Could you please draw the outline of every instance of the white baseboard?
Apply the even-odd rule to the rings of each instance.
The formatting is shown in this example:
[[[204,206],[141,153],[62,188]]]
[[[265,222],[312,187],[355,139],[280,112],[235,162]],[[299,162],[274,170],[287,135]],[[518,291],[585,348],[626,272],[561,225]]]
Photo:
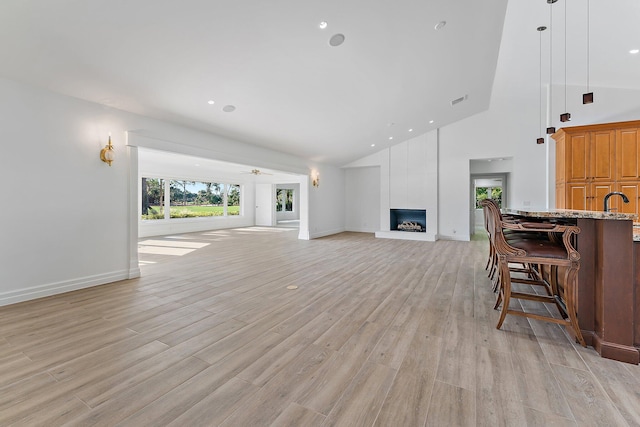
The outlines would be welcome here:
[[[470,241],[470,236],[468,235],[464,236],[460,235],[437,235],[440,240],[460,241]]]
[[[436,235],[431,233],[410,232],[398,231],[375,231],[375,238],[384,238],[391,239],[408,240],[421,241],[436,242]]]
[[[0,293],[0,306],[2,306],[35,299],[68,292],[127,279],[139,276],[139,268],[138,275],[130,275],[133,271],[124,270],[79,278],[37,286],[3,293]]]
[[[313,239],[327,236],[337,234],[344,232],[345,232],[345,228],[341,228],[339,229],[329,230],[325,231],[310,233],[310,239]]]

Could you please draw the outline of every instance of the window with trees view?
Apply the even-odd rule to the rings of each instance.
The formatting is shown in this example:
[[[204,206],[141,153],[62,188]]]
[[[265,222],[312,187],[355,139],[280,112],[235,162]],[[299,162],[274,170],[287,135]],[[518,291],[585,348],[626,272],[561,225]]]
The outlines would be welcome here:
[[[142,219],[149,220],[164,219],[164,205],[165,203],[164,198],[165,194],[164,187],[164,180],[159,178],[142,178]]]
[[[240,215],[240,185],[220,183],[183,180],[165,180],[157,178],[142,178],[142,220],[165,219],[165,205],[169,205],[169,218],[187,218],[234,215]],[[167,182],[169,187],[169,200],[164,201],[166,191],[165,186]]]
[[[293,212],[293,197],[294,193],[293,189],[276,189],[276,212]]]
[[[476,209],[482,209],[479,203],[483,200],[489,198],[493,199],[497,202],[499,207],[502,208],[502,187],[476,187]]]

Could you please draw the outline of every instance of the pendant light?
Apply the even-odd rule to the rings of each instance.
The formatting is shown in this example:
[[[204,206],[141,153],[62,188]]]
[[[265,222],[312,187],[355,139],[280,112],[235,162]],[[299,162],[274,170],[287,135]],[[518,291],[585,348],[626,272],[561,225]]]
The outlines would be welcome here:
[[[567,0],[564,0],[564,105],[565,113],[560,114],[560,122],[566,122],[570,121],[571,115],[567,112]]]
[[[587,21],[586,25],[587,31],[587,36],[586,40],[587,52],[586,58],[587,66],[586,74],[587,80],[586,78],[587,84],[587,93],[583,93],[583,104],[592,104],[594,100],[593,93],[589,90],[590,56],[590,27],[589,29],[590,23],[590,0],[587,0]]]
[[[542,117],[543,113],[542,106],[542,32],[548,28],[545,26],[540,26],[536,28],[539,33],[539,128],[542,129]],[[537,144],[545,144],[545,138],[540,136],[537,140]]]
[[[552,51],[553,41],[552,37],[553,31],[552,12],[553,8],[553,4],[557,2],[557,0],[547,0],[547,2],[550,6],[550,15],[549,24],[550,28],[549,47],[549,117],[552,117],[552,108],[553,104],[552,89]],[[556,130],[554,126],[549,126],[546,130],[547,135],[553,134]]]

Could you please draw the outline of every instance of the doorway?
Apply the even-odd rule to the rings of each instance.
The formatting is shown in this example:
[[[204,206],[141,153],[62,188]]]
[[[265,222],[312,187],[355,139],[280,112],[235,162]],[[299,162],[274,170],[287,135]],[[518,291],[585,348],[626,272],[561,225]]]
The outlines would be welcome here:
[[[482,208],[478,203],[485,199],[492,199],[496,201],[501,209],[508,206],[507,199],[508,173],[503,174],[472,174],[471,177],[470,226],[471,234],[475,234],[477,231],[484,232],[484,216]]]

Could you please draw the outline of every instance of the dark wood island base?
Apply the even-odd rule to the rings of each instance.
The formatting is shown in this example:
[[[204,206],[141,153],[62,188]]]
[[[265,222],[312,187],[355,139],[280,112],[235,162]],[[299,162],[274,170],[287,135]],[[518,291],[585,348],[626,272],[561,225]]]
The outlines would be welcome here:
[[[577,315],[582,334],[587,344],[593,347],[602,357],[638,365],[640,361],[640,242],[634,242],[633,223],[634,215],[605,212],[562,210],[525,211],[509,209],[509,214],[532,218],[555,218],[574,222],[580,227],[581,231],[577,238],[577,249],[580,254],[580,269],[578,275]]]

